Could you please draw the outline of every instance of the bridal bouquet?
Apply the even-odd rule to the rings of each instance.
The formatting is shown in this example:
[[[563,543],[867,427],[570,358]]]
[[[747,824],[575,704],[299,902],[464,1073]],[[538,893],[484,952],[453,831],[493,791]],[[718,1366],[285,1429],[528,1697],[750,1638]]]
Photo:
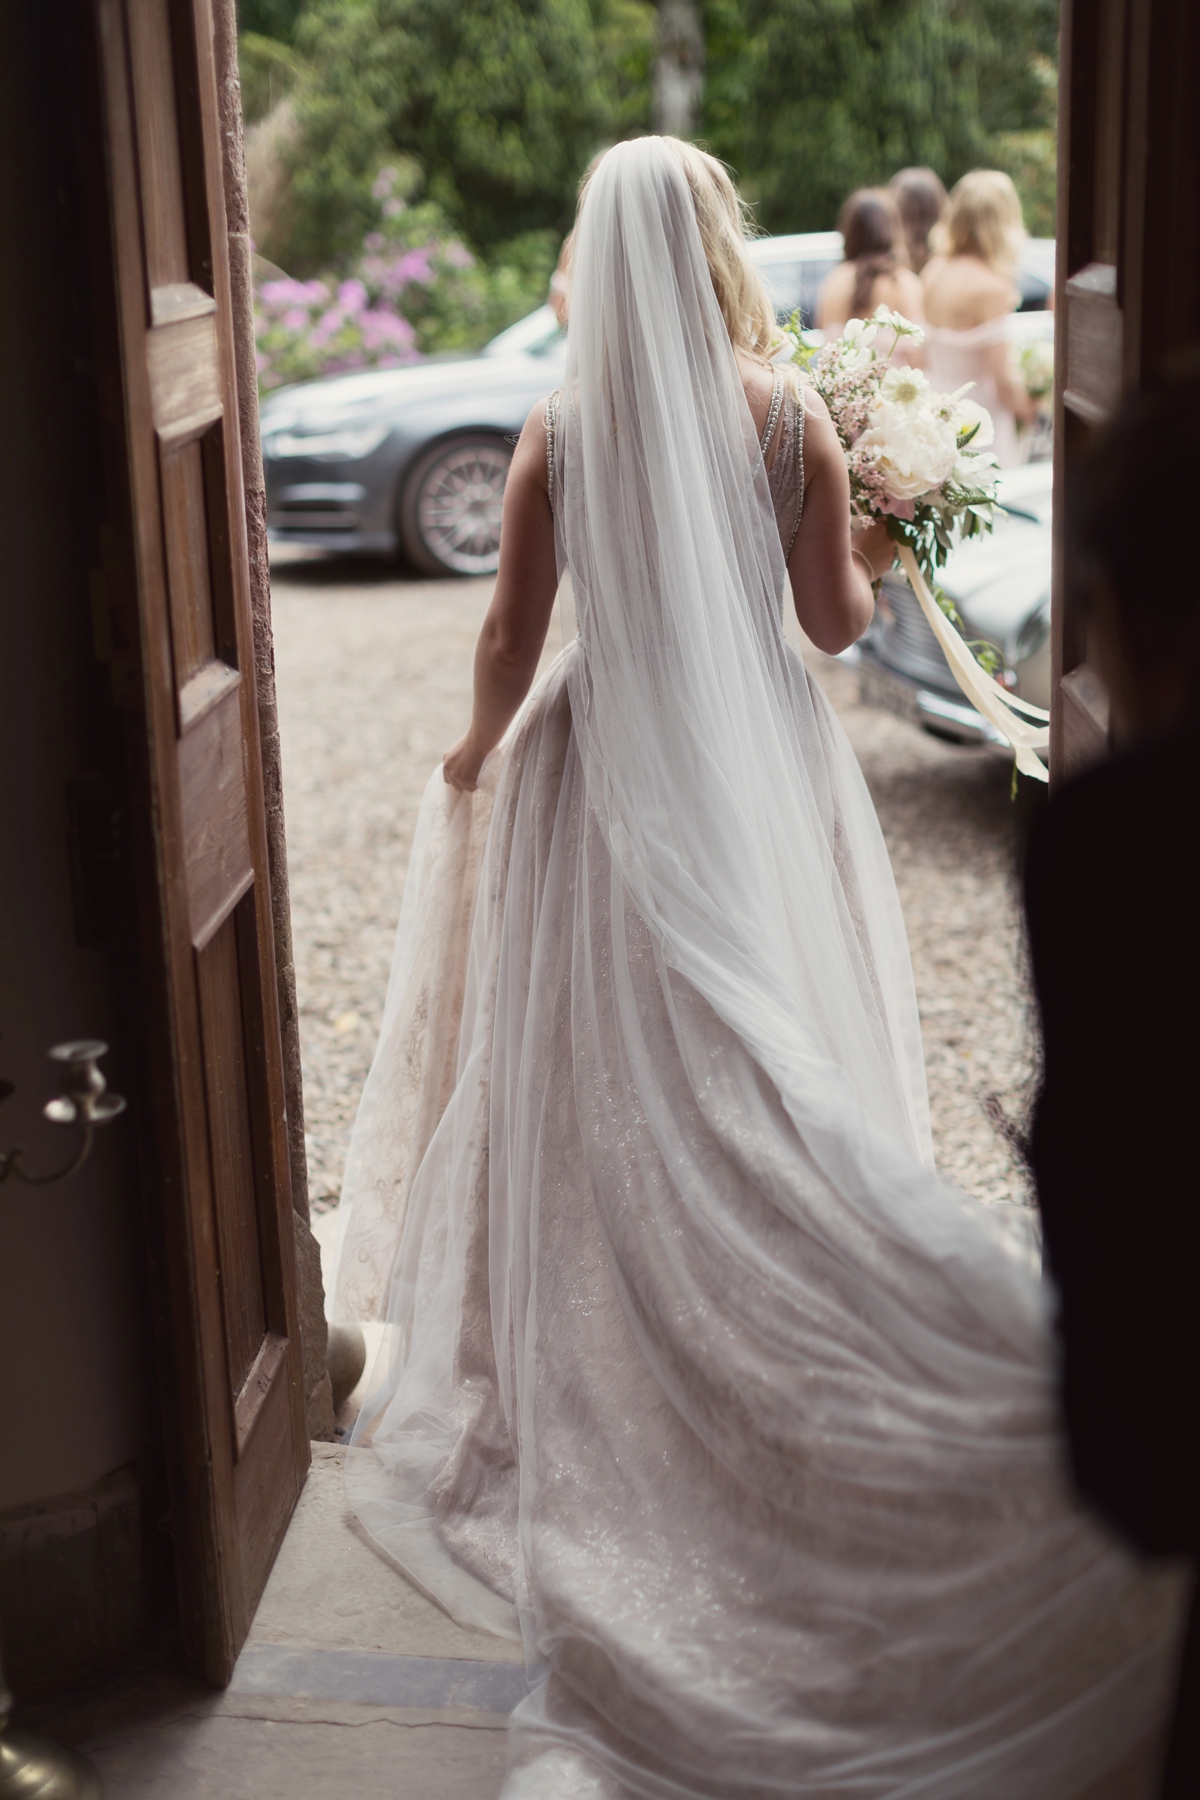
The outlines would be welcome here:
[[[959,685],[977,708],[1012,744],[1019,769],[1044,781],[1045,769],[1034,751],[1045,746],[1048,734],[1029,725],[1017,712],[1045,721],[1048,715],[1013,696],[992,677],[1001,659],[992,645],[968,644],[957,610],[937,586],[937,575],[956,544],[991,530],[997,505],[998,464],[987,448],[994,435],[989,413],[967,397],[971,384],[948,395],[936,393],[921,370],[890,360],[900,341],[922,342],[920,327],[882,305],[870,320],[851,319],[840,337],[814,352],[805,347],[793,318],[793,356],[827,406],[842,445],[850,478],[852,517],[865,523],[883,518],[899,548],[899,558]]]
[[[921,328],[882,305],[870,320],[850,320],[841,336],[815,353],[797,347],[794,359],[806,367],[811,383],[826,403],[844,450],[851,483],[852,514],[865,523],[884,516],[897,543],[910,548],[931,583],[957,541],[991,530],[996,502],[997,463],[987,449],[994,435],[990,414],[967,397],[969,385],[948,396],[935,393],[922,371],[889,360],[900,341],[922,342]]]

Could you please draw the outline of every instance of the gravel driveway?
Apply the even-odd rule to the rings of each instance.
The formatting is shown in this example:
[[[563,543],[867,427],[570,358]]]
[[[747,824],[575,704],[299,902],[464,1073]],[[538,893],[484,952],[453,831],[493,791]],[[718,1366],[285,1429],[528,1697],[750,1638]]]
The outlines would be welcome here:
[[[473,644],[492,588],[489,580],[430,582],[398,578],[393,569],[320,560],[277,560],[273,572],[273,606],[312,1203],[317,1212],[336,1204],[348,1137],[379,1025],[406,862],[420,797],[432,768],[468,722]],[[876,802],[894,866],[914,958],[939,1166],[959,1184],[988,1202],[1028,1202],[1027,1182],[1007,1142],[984,1112],[984,1096],[995,1095],[1009,1118],[1023,1120],[1032,1078],[1032,1037],[1014,884],[1015,817],[1007,765],[986,751],[950,747],[885,714],[857,705],[857,679],[847,667],[813,652],[808,659],[843,721]],[[546,649],[549,660],[562,646],[557,618]]]

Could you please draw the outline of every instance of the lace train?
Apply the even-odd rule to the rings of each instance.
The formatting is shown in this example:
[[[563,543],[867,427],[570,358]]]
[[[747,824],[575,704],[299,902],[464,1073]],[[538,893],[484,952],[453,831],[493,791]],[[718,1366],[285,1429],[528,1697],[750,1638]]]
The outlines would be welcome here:
[[[896,1076],[880,1107],[912,1146],[910,1165],[881,1172],[882,1208],[846,1191],[737,1036],[663,956],[617,874],[585,791],[567,688],[574,645],[543,684],[474,796],[453,794],[435,774],[422,810],[385,1023],[349,1165],[337,1293],[341,1317],[388,1316],[391,1334],[350,1452],[348,1491],[377,1542],[459,1619],[511,1635],[523,1625],[531,1660],[550,1675],[514,1718],[510,1800],[560,1796],[956,1796],[1064,1800],[1117,1761],[1160,1715],[1176,1598],[1172,1579],[1144,1575],[1069,1503],[1053,1413],[1046,1300],[1033,1270],[1000,1241],[990,1216],[929,1174],[910,978],[882,842],[853,803],[857,770],[832,715],[812,696],[841,795],[836,860],[883,1017],[908,1022],[889,1044]]]

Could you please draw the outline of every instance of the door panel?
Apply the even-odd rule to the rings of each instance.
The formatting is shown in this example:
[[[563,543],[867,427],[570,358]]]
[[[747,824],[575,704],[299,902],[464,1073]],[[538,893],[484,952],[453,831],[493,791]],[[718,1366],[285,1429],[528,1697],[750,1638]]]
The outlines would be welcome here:
[[[1055,456],[1054,695],[1051,728],[1051,778],[1054,783],[1108,753],[1108,704],[1101,683],[1087,660],[1086,624],[1066,579],[1061,533],[1074,465],[1129,389],[1164,368],[1175,353],[1200,342],[1200,113],[1194,91],[1200,56],[1200,8],[1194,0],[1063,0],[1060,63],[1058,282],[1057,296],[1059,366]]]
[[[202,953],[254,881],[243,757],[243,685],[240,674],[222,661],[211,661],[179,693],[179,708],[183,721],[178,757],[184,858],[187,878],[191,942]],[[207,704],[195,705],[196,690],[202,683]]]
[[[173,1531],[189,1666],[218,1684],[228,1679],[301,1485],[308,1459],[259,743],[209,0],[95,0],[100,40],[110,223],[120,342],[123,424],[135,569],[128,603],[140,652],[140,687],[128,697],[145,763],[149,876],[143,905],[151,986],[159,997],[158,1174],[151,1198],[161,1250]]]

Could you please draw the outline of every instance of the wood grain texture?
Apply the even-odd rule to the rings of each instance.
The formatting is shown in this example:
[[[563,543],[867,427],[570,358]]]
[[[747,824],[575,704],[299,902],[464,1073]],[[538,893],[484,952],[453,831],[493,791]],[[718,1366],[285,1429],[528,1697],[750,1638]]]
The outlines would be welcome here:
[[[188,281],[190,275],[181,155],[175,97],[175,75],[168,10],[161,0],[128,0],[127,21],[130,66],[132,70],[137,179],[144,228],[145,272],[148,288]]]
[[[229,666],[223,659],[214,659],[201,667],[179,691],[179,722],[181,735],[186,732],[217,705],[224,697],[238,686],[242,678],[238,670]]]
[[[1065,675],[1060,685],[1064,750],[1073,770],[1077,772],[1105,758],[1108,753],[1109,701],[1102,683],[1087,663],[1079,663]]]
[[[1061,26],[1056,309],[1060,323],[1055,430],[1053,661],[1051,776],[1053,786],[1095,759],[1101,733],[1090,672],[1071,678],[1085,663],[1088,643],[1082,599],[1067,579],[1063,531],[1076,469],[1124,394],[1169,368],[1174,357],[1200,343],[1200,111],[1195,98],[1200,72],[1200,9],[1195,0],[1063,0]]]
[[[215,315],[185,316],[175,321],[152,326],[147,335],[147,360],[150,373],[155,428],[164,451],[178,447],[200,436],[223,412],[223,397]]]
[[[246,779],[242,743],[242,712],[238,685],[228,685],[219,699],[197,719],[179,742],[179,773],[184,859],[188,892],[191,943],[201,951],[223,925],[254,879],[247,816]]]
[[[196,959],[201,1018],[220,1282],[228,1360],[229,1399],[232,1405],[263,1348],[266,1326],[255,1196],[256,1178],[242,1030],[241,991],[235,922],[228,917]]]
[[[238,1454],[244,1450],[267,1401],[273,1384],[284,1363],[287,1350],[287,1340],[269,1331],[263,1339],[258,1352],[245,1377],[235,1400],[235,1424]]]
[[[295,1438],[295,1403],[284,1375],[286,1363],[276,1374],[258,1412],[246,1449],[235,1465],[233,1487],[233,1516],[236,1523],[239,1577],[243,1594],[260,1597],[300,1492],[308,1460],[306,1440],[304,1462],[298,1462]],[[294,1343],[288,1343],[288,1359],[296,1353]]]
[[[1066,308],[1066,385],[1064,404],[1092,426],[1103,424],[1119,404],[1122,384],[1123,319],[1117,300],[1117,270],[1112,264],[1092,263],[1067,281],[1065,288]]]
[[[216,302],[210,294],[193,282],[180,282],[160,285],[151,289],[151,322],[153,326],[171,325],[187,319],[216,314]]]
[[[212,660],[214,653],[214,629],[204,473],[199,442],[193,441],[162,455],[160,466],[164,539],[166,552],[171,639],[176,684],[182,689],[194,674]]]

